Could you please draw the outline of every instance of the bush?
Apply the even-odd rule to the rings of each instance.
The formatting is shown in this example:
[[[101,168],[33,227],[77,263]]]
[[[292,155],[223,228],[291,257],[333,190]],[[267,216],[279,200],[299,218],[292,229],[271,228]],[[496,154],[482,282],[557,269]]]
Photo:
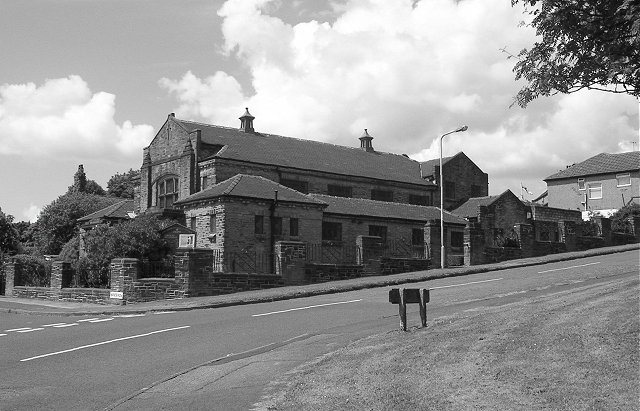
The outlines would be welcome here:
[[[142,215],[130,220],[111,226],[105,224],[96,226],[84,235],[84,244],[87,257],[77,260],[78,280],[79,284],[83,282],[89,286],[96,286],[91,284],[107,284],[109,280],[109,268],[111,260],[115,258],[130,258],[160,260],[166,256],[169,250],[167,243],[160,235],[160,230],[171,223],[161,220],[157,216]],[[74,244],[65,245],[65,257],[74,256]]]
[[[40,287],[49,287],[50,285],[51,263],[40,257],[29,255],[20,254],[13,257],[9,260],[12,260],[21,266],[21,273],[20,277],[15,279],[15,284],[18,285]]]
[[[590,219],[591,220],[581,221],[576,223],[576,232],[581,236],[592,237],[596,237],[600,236],[600,229],[598,225],[594,220]]]
[[[617,232],[624,233],[633,234],[633,232],[629,218],[636,216],[640,216],[640,204],[633,203],[623,207],[611,216],[611,227],[613,232]]]
[[[110,288],[110,277],[109,266],[99,265],[87,258],[83,257],[72,263],[75,273],[73,284],[74,287],[101,288]]]

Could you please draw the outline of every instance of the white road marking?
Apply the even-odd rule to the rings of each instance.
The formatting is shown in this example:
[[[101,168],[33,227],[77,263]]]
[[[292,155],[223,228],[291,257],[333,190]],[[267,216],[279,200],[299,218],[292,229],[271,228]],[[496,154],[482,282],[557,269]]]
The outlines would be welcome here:
[[[72,323],[68,324],[63,324],[55,325],[52,327],[57,328],[64,328],[79,325],[78,323]]]
[[[463,286],[481,283],[496,281],[502,280],[504,278],[495,278],[497,279],[493,279],[478,281],[470,282],[466,283],[449,285],[445,286],[439,286],[429,288],[432,290],[435,289],[449,288],[454,287]]]
[[[294,311],[303,310],[314,308],[329,306],[336,305],[353,303],[362,301],[362,299],[356,299],[358,300],[353,300],[341,302],[329,303],[309,306],[301,307],[290,309],[284,310],[265,313],[252,315],[252,317],[257,317],[283,313]]]
[[[91,318],[87,319],[77,320],[77,322],[85,322],[98,320],[100,318]]]
[[[8,334],[0,333],[0,338],[1,336],[5,336]]]
[[[167,314],[176,313],[176,311],[160,311],[158,312],[154,312],[151,314],[158,315]]]
[[[97,319],[88,321],[88,322],[93,323],[97,323],[102,322],[111,321],[115,318],[105,318],[103,319]]]
[[[42,327],[54,327],[67,324],[68,323],[53,323],[55,324],[50,324],[42,325]]]
[[[595,263],[590,263],[586,264],[573,266],[555,269],[546,270],[544,271],[538,272],[538,274],[551,272],[565,270],[576,268],[578,268],[588,266],[599,264],[601,263],[599,262],[593,262]]]
[[[145,316],[144,312],[143,314],[131,314],[117,315],[114,317],[119,318],[128,318],[139,317],[143,317]]]
[[[29,329],[17,331],[19,333],[26,333],[36,331],[44,330],[44,328],[31,328],[33,329]]]
[[[20,362],[24,362],[42,358],[71,352],[93,347],[98,346],[105,345],[110,343],[143,337],[166,332],[190,328],[190,326],[181,326],[167,329],[159,330],[147,333],[114,339],[110,340],[82,346],[76,347],[70,349],[49,353],[20,360]]]
[[[29,327],[22,327],[24,328],[9,329],[4,331],[7,332],[17,332],[19,331],[32,329]]]

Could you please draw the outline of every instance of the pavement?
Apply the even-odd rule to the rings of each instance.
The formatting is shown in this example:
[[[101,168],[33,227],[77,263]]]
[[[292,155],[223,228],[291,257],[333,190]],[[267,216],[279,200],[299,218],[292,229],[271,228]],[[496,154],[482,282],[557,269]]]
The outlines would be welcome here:
[[[126,305],[101,305],[86,303],[55,301],[0,296],[0,312],[47,315],[67,315],[71,316],[131,314],[164,311],[181,311],[222,307],[275,301],[379,287],[391,286],[424,281],[431,279],[450,277],[536,265],[600,255],[610,254],[632,250],[640,250],[640,244],[631,244],[558,254],[466,267],[456,267],[374,277],[363,277],[354,279],[307,285],[282,287],[263,290],[257,290],[224,295],[186,298],[182,299],[164,300]]]

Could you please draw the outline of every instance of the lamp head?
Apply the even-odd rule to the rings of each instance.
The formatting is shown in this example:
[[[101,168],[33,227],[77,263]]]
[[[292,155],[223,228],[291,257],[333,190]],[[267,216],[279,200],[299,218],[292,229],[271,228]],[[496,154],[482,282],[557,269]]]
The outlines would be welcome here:
[[[465,125],[461,127],[454,131],[457,132],[463,132],[467,130],[468,130],[468,126]]]

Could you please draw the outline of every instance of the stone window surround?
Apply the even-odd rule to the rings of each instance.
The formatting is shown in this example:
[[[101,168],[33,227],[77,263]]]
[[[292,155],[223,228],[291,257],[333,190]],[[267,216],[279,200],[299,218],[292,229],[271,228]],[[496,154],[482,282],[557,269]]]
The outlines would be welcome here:
[[[155,184],[156,186],[156,205],[160,208],[173,208],[173,203],[178,200],[179,192],[179,178],[175,175],[171,174],[169,175],[164,175],[157,180]],[[169,181],[171,181],[171,185],[168,185]],[[171,188],[171,191],[168,189]]]

